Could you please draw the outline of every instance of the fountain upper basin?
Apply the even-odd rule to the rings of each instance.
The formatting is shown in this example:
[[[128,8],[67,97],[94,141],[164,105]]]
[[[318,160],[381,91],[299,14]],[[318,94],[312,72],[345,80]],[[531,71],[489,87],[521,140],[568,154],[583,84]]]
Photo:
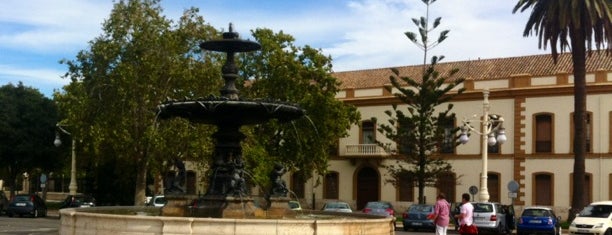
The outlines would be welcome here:
[[[282,122],[298,119],[304,115],[304,110],[292,104],[252,100],[226,100],[220,99],[218,100],[198,100],[176,101],[169,101],[159,106],[160,110],[160,118],[182,117],[196,123],[217,124],[230,123],[234,125],[244,125],[265,123],[272,119],[276,119]]]
[[[93,207],[91,208],[70,208],[60,210],[61,221],[60,234],[64,235],[85,234],[109,235],[128,234],[170,234],[177,235],[196,234],[219,235],[270,235],[277,234],[308,235],[321,234],[336,235],[343,234],[348,235],[357,234],[380,235],[394,234],[393,218],[354,213],[343,214],[339,213],[328,213],[317,211],[305,211],[303,218],[279,219],[237,219],[181,217],[159,216],[161,209],[152,207]],[[129,215],[122,213],[110,213],[114,211],[130,211]],[[334,216],[331,220],[328,216]]]

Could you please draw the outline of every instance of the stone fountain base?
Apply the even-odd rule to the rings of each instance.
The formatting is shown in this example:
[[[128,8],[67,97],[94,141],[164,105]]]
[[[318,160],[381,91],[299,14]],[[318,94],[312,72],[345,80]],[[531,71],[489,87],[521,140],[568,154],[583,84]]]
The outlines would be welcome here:
[[[368,215],[359,213],[328,213],[317,211],[303,211],[303,214],[295,218],[275,219],[244,219],[183,217],[161,216],[161,209],[152,207],[93,207],[89,208],[69,208],[60,210],[61,217],[59,234],[66,235],[94,234],[99,235],[114,235],[123,234],[127,235],[146,234],[162,235],[166,234],[179,235],[201,234],[212,235],[267,235],[280,234],[303,235],[356,235],[360,234],[377,235],[387,235],[394,234],[394,228],[392,218]]]

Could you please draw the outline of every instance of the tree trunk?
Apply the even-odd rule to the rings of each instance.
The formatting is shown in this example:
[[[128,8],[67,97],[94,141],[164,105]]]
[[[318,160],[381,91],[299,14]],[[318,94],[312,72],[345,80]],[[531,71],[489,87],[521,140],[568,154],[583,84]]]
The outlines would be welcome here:
[[[586,81],[585,77],[586,51],[584,36],[577,30],[572,30],[571,35],[572,53],[574,81],[574,141],[573,145],[575,157],[574,159],[573,178],[573,186],[571,208],[569,215],[569,222],[573,219],[576,213],[580,212],[586,205],[585,190],[585,166],[586,144],[586,93]]]
[[[134,205],[137,206],[142,206],[145,204],[146,192],[146,178],[148,166],[148,162],[149,161],[143,160],[147,158],[143,156],[137,165],[137,172],[134,199]]]

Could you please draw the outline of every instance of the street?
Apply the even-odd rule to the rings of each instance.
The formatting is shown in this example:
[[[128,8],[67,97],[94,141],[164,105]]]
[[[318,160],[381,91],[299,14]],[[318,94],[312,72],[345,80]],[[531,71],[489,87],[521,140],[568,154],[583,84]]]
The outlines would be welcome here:
[[[59,219],[57,215],[52,215],[45,217],[41,218],[21,217],[7,217],[5,214],[0,217],[0,234],[10,234],[14,235],[18,234],[37,235],[57,235],[59,230]]]

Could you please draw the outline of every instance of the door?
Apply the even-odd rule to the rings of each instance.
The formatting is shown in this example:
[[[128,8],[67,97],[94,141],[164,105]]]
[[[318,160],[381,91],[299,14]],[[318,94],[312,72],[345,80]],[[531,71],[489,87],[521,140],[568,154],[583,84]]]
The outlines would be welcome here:
[[[357,201],[356,199],[357,206],[357,210],[362,210],[365,206],[367,202],[372,201],[379,201],[380,189],[380,178],[378,172],[374,169],[370,167],[365,167],[360,169],[357,175],[356,183]]]

